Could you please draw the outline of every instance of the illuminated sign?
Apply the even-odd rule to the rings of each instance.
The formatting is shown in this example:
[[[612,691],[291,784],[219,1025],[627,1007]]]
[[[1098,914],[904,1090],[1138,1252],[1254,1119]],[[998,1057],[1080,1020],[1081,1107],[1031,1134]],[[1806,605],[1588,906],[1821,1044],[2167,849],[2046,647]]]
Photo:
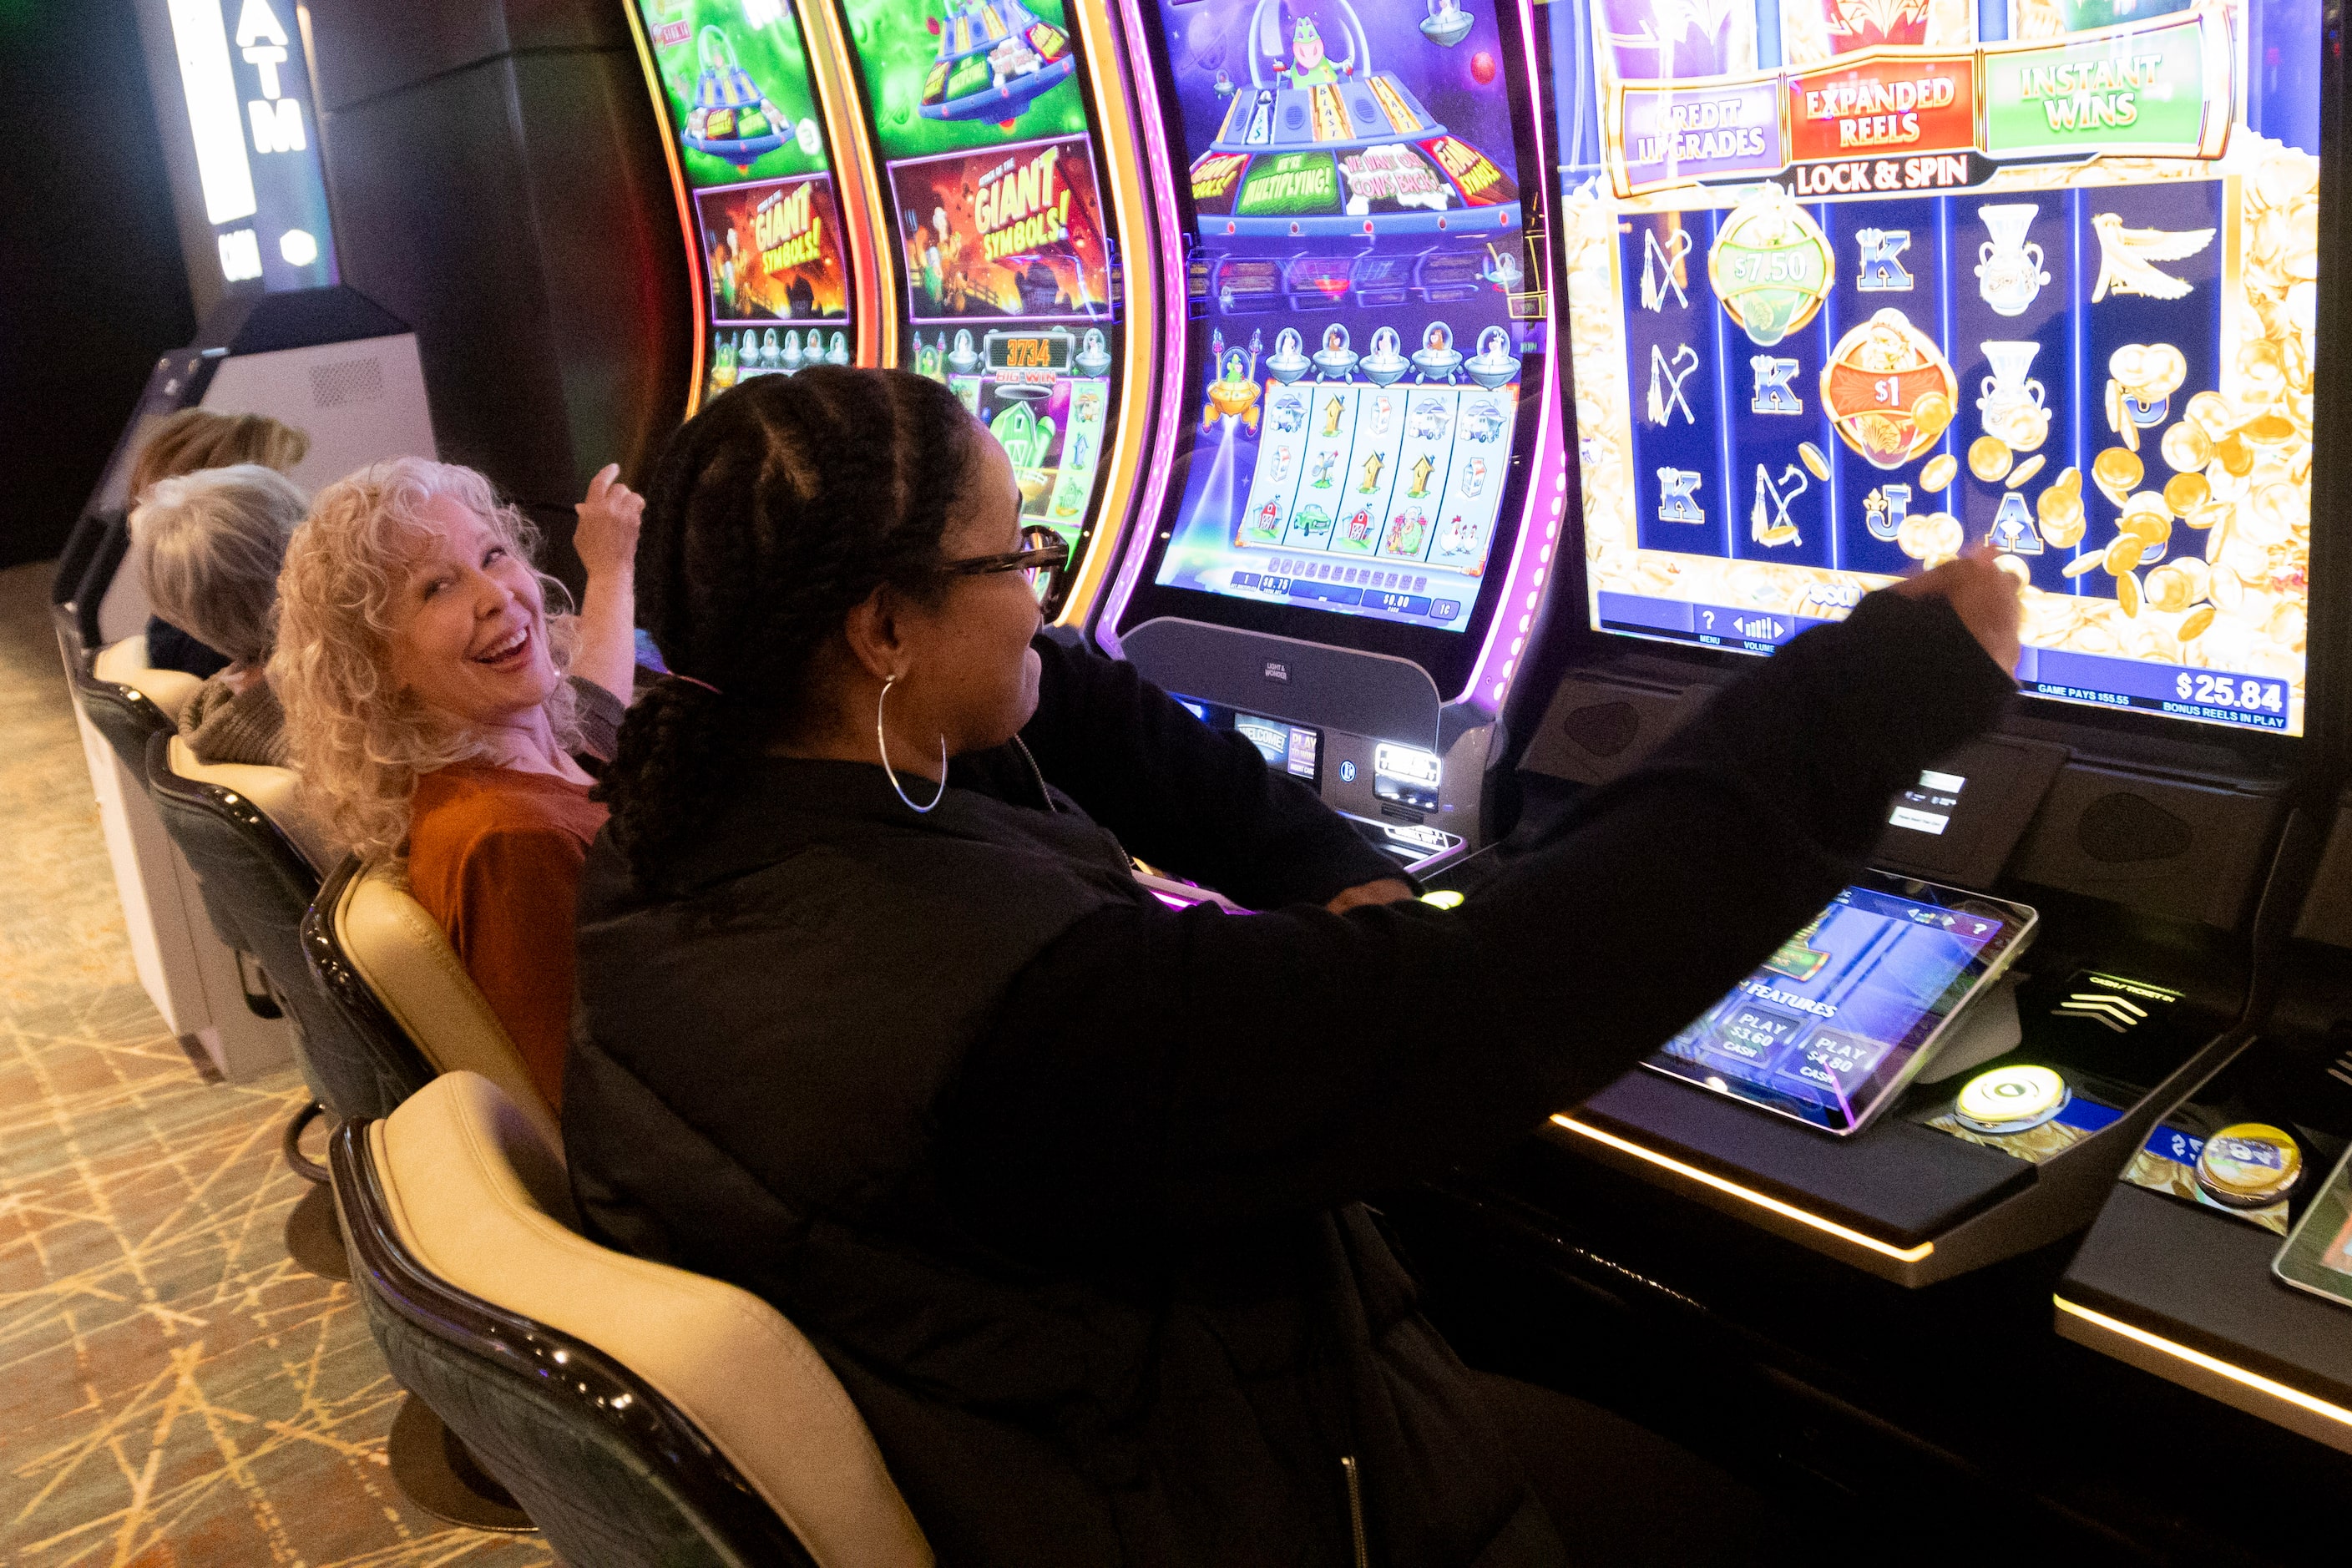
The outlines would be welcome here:
[[[1057,181],[1057,166],[1065,150],[1061,145],[1053,145],[1006,162],[983,177],[974,198],[974,222],[982,239],[983,255],[988,261],[1034,252],[1062,243],[1067,237],[1072,194],[1066,181]]]
[[[1622,145],[1621,188],[1629,194],[1672,183],[1778,171],[1788,163],[1781,130],[1777,78],[1719,87],[1627,87],[1621,95]]]
[[[1998,158],[2061,154],[2082,156],[2116,149],[2210,158],[2222,153],[2231,119],[2232,77],[2227,23],[2215,14],[2201,10],[2187,16],[2048,46],[1985,51],[1986,148]]]
[[[232,285],[257,283],[266,291],[326,286],[338,280],[323,181],[311,126],[307,56],[276,7],[291,5],[283,0],[170,0],[169,14],[206,219],[214,229],[223,282]]]
[[[1788,86],[1791,157],[1799,163],[1877,153],[1923,153],[1969,149],[1975,144],[1974,58],[1964,54],[1946,57],[1912,57],[1832,66],[1790,77]]]
[[[985,335],[984,351],[988,370],[998,381],[1045,385],[1071,374],[1076,343],[1070,331],[1055,329],[1038,332],[992,331]]]
[[[1333,158],[1326,153],[1287,153],[1259,160],[1247,177],[1234,210],[1242,216],[1328,213],[1339,207],[1338,174]]]

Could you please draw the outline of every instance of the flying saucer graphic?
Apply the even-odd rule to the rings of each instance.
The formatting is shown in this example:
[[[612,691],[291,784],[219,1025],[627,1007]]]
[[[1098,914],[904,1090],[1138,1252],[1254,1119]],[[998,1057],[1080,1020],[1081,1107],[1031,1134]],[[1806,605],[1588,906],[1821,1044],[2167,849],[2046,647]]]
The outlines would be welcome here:
[[[1248,25],[1249,82],[1244,86],[1221,76],[1217,90],[1229,99],[1225,116],[1211,145],[1191,166],[1194,199],[1202,236],[1331,237],[1449,231],[1480,235],[1517,228],[1523,215],[1514,178],[1485,152],[1446,131],[1395,72],[1375,69],[1363,25],[1349,0],[1318,0],[1318,10],[1339,15],[1344,56],[1330,53],[1315,21],[1300,16],[1286,37],[1281,24],[1282,0],[1260,0]]]
[[[754,160],[794,139],[795,130],[737,60],[731,38],[718,26],[706,26],[698,37],[698,53],[701,66],[682,139],[690,148],[726,160],[747,171]]]
[[[1427,0],[1427,15],[1418,26],[1426,37],[1442,47],[1451,47],[1459,44],[1473,27],[1475,18],[1454,0]]]
[[[945,20],[932,24],[940,39],[939,53],[927,77],[919,114],[932,119],[1007,121],[1017,117],[1034,100],[1075,73],[1076,60],[1066,34],[1035,16],[1021,0],[946,0]]]

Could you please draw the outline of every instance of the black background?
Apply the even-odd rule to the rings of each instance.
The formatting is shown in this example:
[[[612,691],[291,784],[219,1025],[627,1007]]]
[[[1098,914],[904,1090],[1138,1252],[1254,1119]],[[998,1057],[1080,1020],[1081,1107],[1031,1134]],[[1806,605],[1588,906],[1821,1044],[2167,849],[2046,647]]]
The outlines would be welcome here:
[[[70,5],[31,0],[0,0],[0,126],[5,126],[5,153],[0,156],[0,567],[53,557],[96,479],[159,352],[191,340],[195,326],[131,0],[73,0]]]

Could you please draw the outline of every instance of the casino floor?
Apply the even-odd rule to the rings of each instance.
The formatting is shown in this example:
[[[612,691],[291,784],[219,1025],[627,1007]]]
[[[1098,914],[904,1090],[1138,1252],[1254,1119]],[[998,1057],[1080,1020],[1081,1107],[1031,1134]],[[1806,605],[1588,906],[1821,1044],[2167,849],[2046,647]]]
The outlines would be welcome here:
[[[555,1561],[540,1540],[456,1529],[416,1510],[393,1485],[385,1443],[401,1398],[347,1286],[306,1271],[289,1257],[284,1234],[306,1186],[278,1157],[279,1130],[306,1094],[291,1068],[244,1085],[210,1079],[183,1053],[138,984],[48,617],[47,563],[0,571],[0,1561],[16,1568],[216,1568],[262,1563],[378,1568],[520,1568]]]

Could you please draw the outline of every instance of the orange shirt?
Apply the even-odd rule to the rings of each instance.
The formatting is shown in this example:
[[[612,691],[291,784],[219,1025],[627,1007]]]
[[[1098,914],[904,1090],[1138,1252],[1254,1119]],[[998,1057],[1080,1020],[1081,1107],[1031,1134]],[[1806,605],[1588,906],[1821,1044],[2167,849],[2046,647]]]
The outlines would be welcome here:
[[[589,785],[470,761],[420,777],[413,798],[408,874],[413,895],[446,933],[465,968],[506,1027],[534,1081],[551,1106],[559,1107],[574,986],[576,900],[585,854],[609,813],[588,798]]]

